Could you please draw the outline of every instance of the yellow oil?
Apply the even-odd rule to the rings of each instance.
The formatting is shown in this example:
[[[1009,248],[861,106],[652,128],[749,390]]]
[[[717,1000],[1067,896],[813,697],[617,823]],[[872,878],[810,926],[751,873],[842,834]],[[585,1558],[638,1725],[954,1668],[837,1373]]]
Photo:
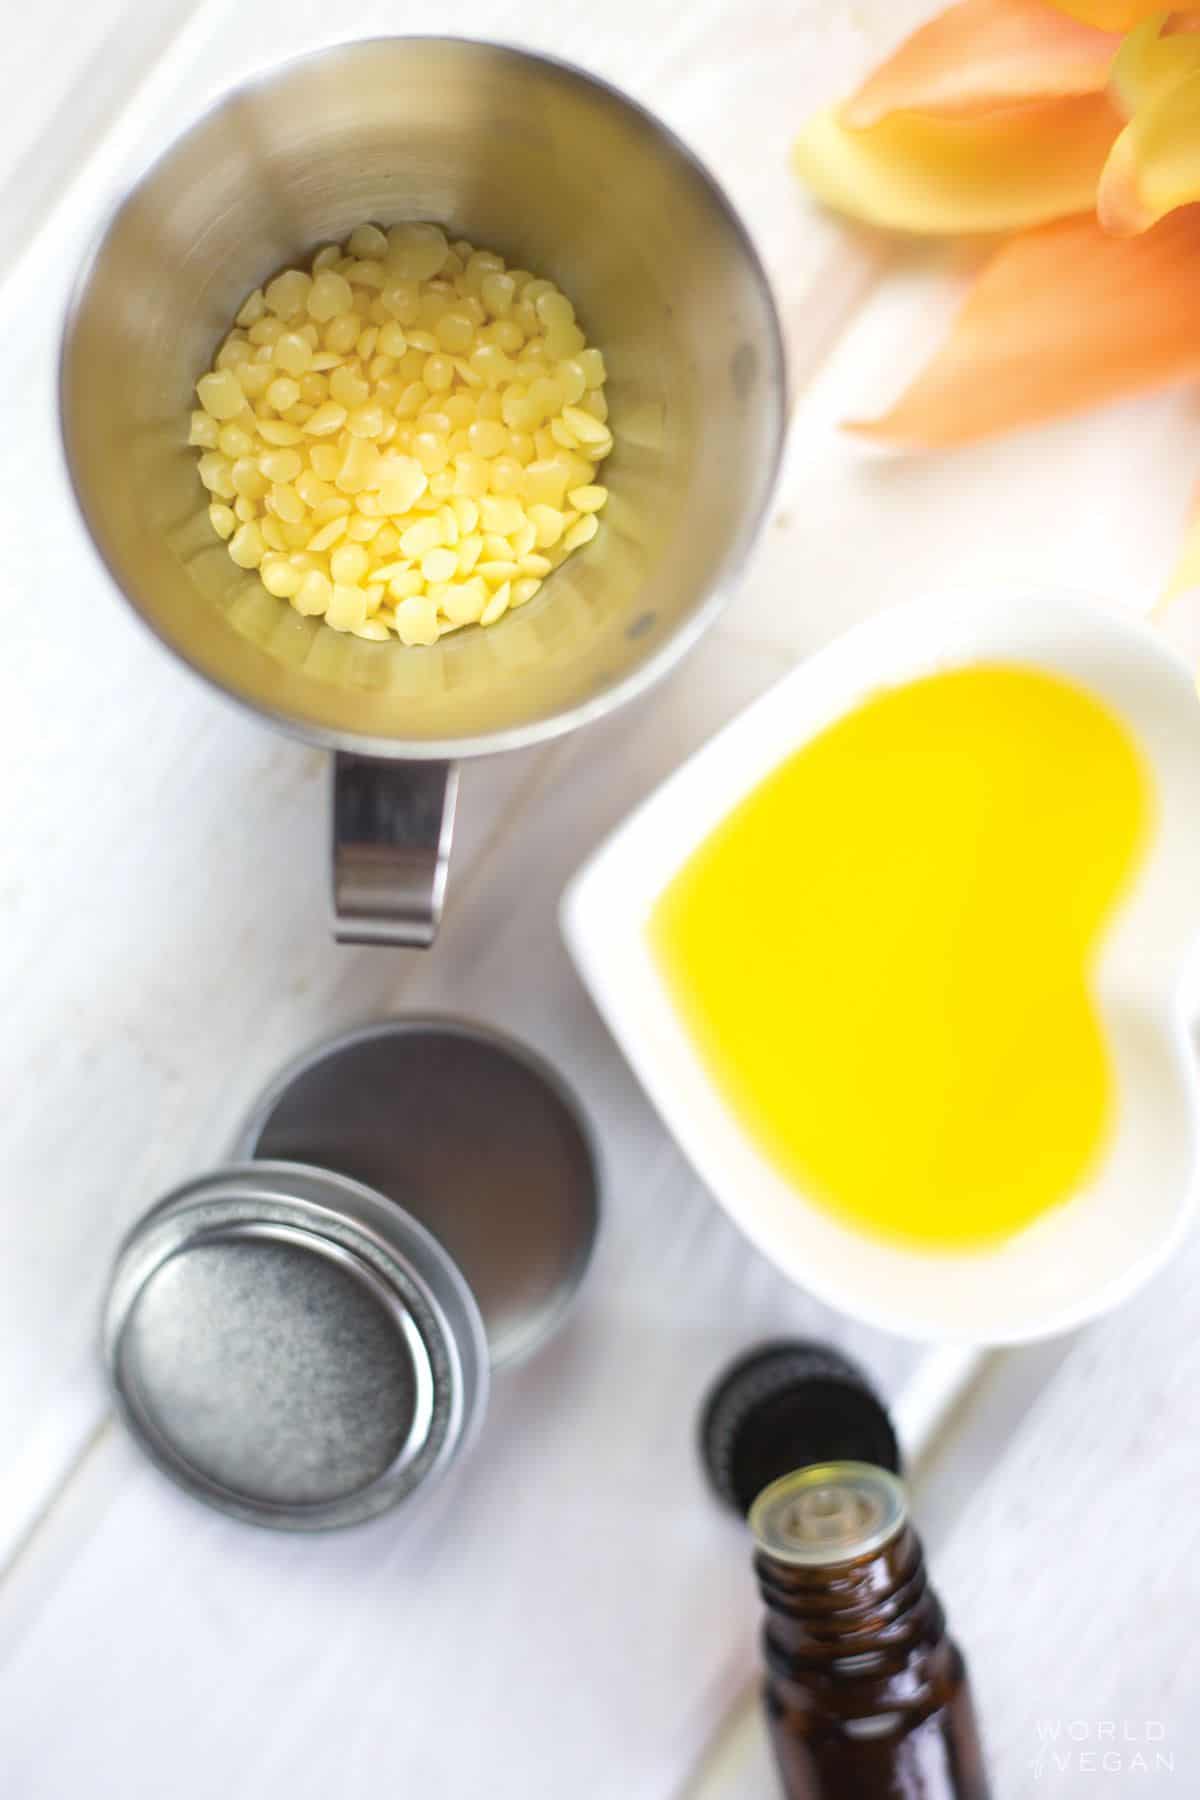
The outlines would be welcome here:
[[[1152,793],[1140,750],[1118,717],[1083,688],[1031,668],[998,664],[964,667],[883,691],[837,721],[771,773],[698,849],[660,897],[649,925],[658,965],[713,1077],[763,1152],[804,1192],[870,1235],[948,1251],[985,1245],[1016,1233],[1080,1187],[1099,1158],[1116,1111],[1112,1065],[1091,987],[1104,931],[1149,839]]]

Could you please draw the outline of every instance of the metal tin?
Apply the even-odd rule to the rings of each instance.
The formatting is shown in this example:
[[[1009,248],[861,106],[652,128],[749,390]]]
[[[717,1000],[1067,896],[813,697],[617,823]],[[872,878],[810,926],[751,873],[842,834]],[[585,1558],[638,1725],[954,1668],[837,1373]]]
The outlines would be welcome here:
[[[387,1196],[430,1230],[462,1271],[481,1310],[493,1365],[510,1362],[534,1350],[557,1328],[589,1264],[598,1224],[600,1182],[597,1152],[577,1103],[553,1070],[529,1050],[492,1029],[446,1015],[390,1019],[351,1030],[313,1048],[283,1070],[256,1105],[234,1144],[235,1160],[282,1159],[339,1171]]]
[[[163,1470],[188,1491],[243,1520],[301,1531],[348,1524],[384,1511],[433,1483],[467,1447],[483,1419],[491,1364],[529,1351],[554,1329],[578,1286],[591,1254],[599,1214],[597,1162],[589,1134],[566,1090],[537,1058],[497,1034],[451,1018],[386,1021],[341,1035],[302,1056],[274,1081],[239,1134],[234,1163],[168,1194],[130,1233],[117,1255],[104,1317],[105,1356],[118,1405],[133,1434]]]
[[[427,1230],[392,1201],[339,1173],[282,1162],[262,1162],[209,1174],[172,1192],[133,1229],[118,1252],[104,1316],[104,1348],[114,1391],[128,1427],[162,1469],[188,1491],[247,1522],[313,1531],[363,1520],[390,1508],[443,1475],[478,1430],[486,1404],[489,1371],[485,1332],[475,1299],[452,1259]]]

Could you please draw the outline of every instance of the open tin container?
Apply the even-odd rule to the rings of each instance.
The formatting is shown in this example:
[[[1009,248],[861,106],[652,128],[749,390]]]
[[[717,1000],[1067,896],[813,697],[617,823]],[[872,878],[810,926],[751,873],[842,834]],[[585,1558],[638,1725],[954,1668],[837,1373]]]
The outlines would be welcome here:
[[[323,1529],[364,1520],[423,1493],[464,1454],[483,1425],[491,1368],[532,1354],[557,1328],[588,1266],[597,1228],[600,1180],[592,1137],[572,1096],[538,1057],[488,1029],[446,1018],[384,1020],[322,1043],[284,1070],[256,1103],[232,1146],[232,1163],[172,1190],[135,1225],[118,1251],[104,1311],[104,1355],[117,1404],[130,1430],[159,1467],[190,1493],[248,1522],[299,1530]]]

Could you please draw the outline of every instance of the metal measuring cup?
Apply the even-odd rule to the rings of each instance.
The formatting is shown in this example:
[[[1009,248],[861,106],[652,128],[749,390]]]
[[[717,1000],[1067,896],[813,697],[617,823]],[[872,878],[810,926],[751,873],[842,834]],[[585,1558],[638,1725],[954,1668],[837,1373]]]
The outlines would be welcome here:
[[[209,682],[276,726],[334,751],[333,874],[335,932],[341,940],[429,945],[437,929],[449,859],[458,759],[530,745],[600,717],[644,690],[678,660],[720,609],[769,499],[783,438],[786,380],[779,322],[762,266],[735,212],[710,175],[660,122],[612,87],[571,66],[509,47],[464,39],[401,37],[342,45],[289,62],[223,98],[149,168],[111,218],[78,279],[62,346],[61,419],[68,467],[85,521],[114,582],[163,643]],[[362,641],[300,616],[232,562],[212,532],[186,428],[195,383],[250,288],[365,220],[433,219],[560,282],[607,361],[615,449],[603,472],[611,496],[600,536],[554,575],[531,604],[488,630],[470,628],[422,649]]]

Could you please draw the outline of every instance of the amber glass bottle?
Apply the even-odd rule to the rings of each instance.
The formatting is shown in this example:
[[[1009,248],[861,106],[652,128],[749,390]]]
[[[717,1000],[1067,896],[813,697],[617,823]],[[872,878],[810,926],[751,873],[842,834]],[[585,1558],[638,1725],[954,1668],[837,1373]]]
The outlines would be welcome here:
[[[927,1581],[921,1545],[909,1523],[903,1486],[894,1476],[869,1464],[846,1462],[809,1467],[774,1482],[755,1502],[749,1518],[758,1546],[756,1569],[766,1608],[766,1713],[787,1800],[990,1800],[964,1660],[946,1633],[943,1610]]]

